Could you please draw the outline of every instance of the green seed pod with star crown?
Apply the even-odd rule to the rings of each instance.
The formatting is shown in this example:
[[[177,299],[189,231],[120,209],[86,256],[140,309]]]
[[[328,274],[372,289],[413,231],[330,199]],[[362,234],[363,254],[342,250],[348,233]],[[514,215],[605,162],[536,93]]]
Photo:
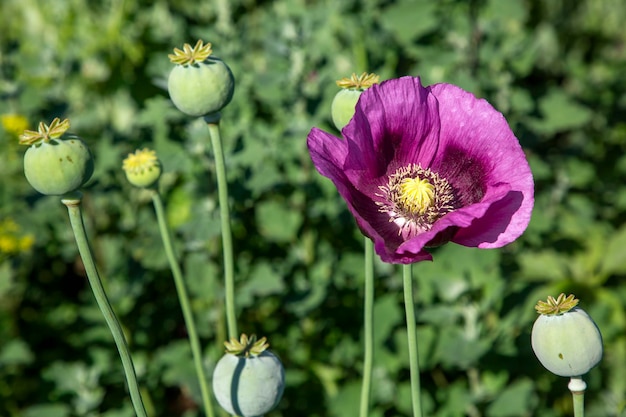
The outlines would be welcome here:
[[[551,372],[557,375],[565,377],[573,377],[582,376],[599,363],[603,354],[602,336],[596,324],[586,312],[577,306],[578,300],[572,295],[561,294],[556,298],[549,296],[547,302],[539,301],[535,308],[540,315],[536,320],[532,328],[531,339],[532,348],[542,365]]]
[[[272,410],[277,406],[282,397],[285,384],[284,368],[278,357],[268,350],[265,336],[258,341],[254,335],[249,338],[243,333],[238,341],[233,337],[230,342],[225,342],[226,353],[218,362],[214,370],[212,383],[214,394],[220,406],[230,414],[242,417],[260,417]]]
[[[235,83],[233,74],[230,69],[222,60],[211,55],[212,51],[210,43],[205,44],[199,39],[193,49],[190,44],[185,44],[182,49],[174,48],[174,54],[168,55],[172,63],[176,64],[168,76],[168,92],[173,103],[180,111],[191,116],[207,116],[217,113],[230,102],[233,96]]]
[[[341,89],[335,96],[331,104],[331,114],[334,125],[340,131],[345,127],[354,115],[356,104],[362,92],[366,89],[379,82],[379,76],[375,74],[369,74],[365,72],[357,76],[354,72],[350,78],[343,78],[336,82]]]
[[[35,190],[46,195],[63,195],[77,190],[89,180],[93,174],[94,166],[92,154],[82,139],[77,136],[65,133],[71,125],[68,119],[61,121],[56,117],[49,126],[41,122],[37,131],[26,130],[20,137],[19,143],[29,146],[24,156],[24,172],[28,181]]]

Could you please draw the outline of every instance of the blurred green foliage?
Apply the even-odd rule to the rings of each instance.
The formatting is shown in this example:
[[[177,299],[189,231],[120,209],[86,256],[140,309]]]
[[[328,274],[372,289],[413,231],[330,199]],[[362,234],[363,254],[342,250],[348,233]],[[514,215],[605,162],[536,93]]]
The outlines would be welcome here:
[[[626,407],[626,250],[626,31],[626,7],[621,0],[362,0],[213,0],[120,0],[88,1],[2,0],[0,12],[0,115],[25,116],[30,128],[56,117],[68,117],[95,154],[97,170],[85,190],[84,210],[94,252],[114,306],[124,324],[152,416],[198,416],[199,393],[183,323],[149,198],[126,183],[120,164],[126,154],[144,145],[156,149],[165,167],[161,187],[188,282],[209,370],[221,355],[225,335],[219,221],[212,154],[204,122],[185,117],[172,106],[164,89],[172,49],[203,38],[231,66],[237,82],[234,100],[223,112],[222,123],[234,220],[239,326],[242,331],[266,336],[287,368],[287,390],[274,416],[356,416],[362,363],[362,237],[331,183],[313,170],[304,141],[312,125],[333,131],[329,110],[337,79],[355,72],[377,72],[382,79],[419,74],[425,84],[451,82],[487,99],[506,116],[528,154],[536,182],[536,207],[529,229],[519,241],[501,250],[484,251],[449,245],[436,250],[435,261],[414,266],[425,408],[427,416],[554,417],[573,414],[567,381],[543,371],[529,345],[536,300],[563,292],[576,294],[603,331],[605,360],[588,375],[587,413],[591,416],[622,416]],[[116,350],[88,287],[63,207],[56,198],[38,196],[22,175],[22,153],[6,119],[0,132],[0,220],[17,224],[12,238],[34,237],[33,244],[0,256],[0,415],[9,417],[132,416]],[[377,262],[375,379],[371,417],[409,415],[410,411],[408,365],[399,270]]]

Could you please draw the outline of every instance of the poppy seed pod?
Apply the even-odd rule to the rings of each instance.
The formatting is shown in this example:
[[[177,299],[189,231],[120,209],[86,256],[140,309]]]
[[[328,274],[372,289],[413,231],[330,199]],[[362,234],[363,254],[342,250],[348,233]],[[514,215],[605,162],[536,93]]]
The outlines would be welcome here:
[[[231,414],[243,417],[257,417],[262,416],[276,407],[282,397],[285,384],[284,368],[277,356],[267,350],[268,345],[264,337],[257,341],[254,335],[249,339],[246,335],[242,335],[239,341],[234,338],[224,344],[227,348],[226,353],[218,362],[214,370],[212,384],[216,399],[222,408]]]
[[[341,89],[335,96],[331,104],[331,114],[334,125],[340,131],[346,126],[354,114],[356,104],[362,92],[358,90]]]
[[[24,173],[30,185],[43,195],[63,195],[77,190],[91,178],[94,170],[93,158],[90,151],[82,139],[74,135],[69,135],[65,133],[70,126],[69,120],[61,121],[56,117],[49,126],[41,122],[38,131],[26,130],[20,137],[20,144],[30,145],[24,156]]]
[[[355,112],[355,107],[362,92],[374,84],[379,83],[379,75],[364,73],[360,75],[352,74],[351,78],[343,78],[335,83],[342,88],[335,96],[331,104],[331,114],[334,125],[340,132],[346,126],[353,116]]]
[[[193,48],[189,44],[185,44],[182,50],[175,48],[174,53],[169,55],[170,60],[177,65],[172,70],[168,78],[168,90],[171,100],[178,109],[184,113],[193,116],[203,116],[217,113],[231,101],[234,91],[234,78],[230,69],[223,61],[216,57],[210,56],[212,52],[210,43],[204,44],[200,39]]]
[[[543,366],[552,373],[564,377],[582,376],[599,363],[603,354],[602,336],[596,324],[584,310],[576,306],[578,302],[573,295],[566,297],[562,294],[556,299],[549,297],[547,302],[541,301],[536,308],[540,315],[536,320],[532,328],[531,341],[533,351]]]

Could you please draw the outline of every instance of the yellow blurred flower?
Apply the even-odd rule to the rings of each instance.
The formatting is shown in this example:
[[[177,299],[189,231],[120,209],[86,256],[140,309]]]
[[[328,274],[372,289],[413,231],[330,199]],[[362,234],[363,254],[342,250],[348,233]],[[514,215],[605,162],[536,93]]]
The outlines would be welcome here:
[[[4,130],[9,134],[13,136],[17,137],[23,133],[28,127],[28,121],[25,116],[17,114],[4,114],[0,116],[0,122]]]
[[[13,220],[8,218],[0,221],[0,254],[12,254],[29,251],[33,245],[35,240],[33,235],[20,233],[20,226]]]
[[[16,239],[14,236],[4,235],[0,235],[0,252],[7,254],[9,254],[17,252],[18,244]]]

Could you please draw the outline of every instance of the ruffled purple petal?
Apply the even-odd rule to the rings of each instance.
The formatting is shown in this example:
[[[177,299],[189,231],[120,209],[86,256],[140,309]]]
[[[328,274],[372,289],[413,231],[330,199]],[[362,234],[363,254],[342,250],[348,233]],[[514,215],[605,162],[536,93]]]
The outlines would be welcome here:
[[[438,104],[434,96],[420,84],[420,78],[408,77],[396,78],[371,87],[361,94],[352,119],[342,132],[348,144],[348,156],[344,167],[355,184],[368,184],[395,171],[398,167],[412,163],[428,166],[436,154],[438,146],[437,138],[439,133]]]
[[[463,204],[470,208],[473,204],[490,202],[488,209],[484,211],[484,215],[476,219],[458,231],[452,240],[456,243],[483,248],[496,248],[510,243],[522,234],[529,222],[534,202],[534,191],[532,173],[520,144],[502,115],[487,102],[460,88],[449,84],[440,84],[429,87],[439,102],[439,112],[441,123],[438,154],[431,167],[446,178],[461,194]],[[500,188],[502,184],[507,184],[511,189],[506,195],[494,200],[493,193]]]
[[[409,264],[424,261],[429,261],[433,259],[430,253],[423,249],[417,252],[407,251],[400,253],[397,250],[391,251],[386,247],[384,242],[380,241],[375,241],[375,250],[383,262],[390,263]]]
[[[335,180],[345,176],[343,169],[348,149],[345,141],[318,128],[312,128],[307,137],[307,145],[309,149],[311,158],[314,165],[320,174],[329,178],[335,182]]]
[[[333,183],[347,204],[349,209],[355,218],[359,227],[364,234],[376,242],[385,242],[389,243],[393,241],[393,231],[384,217],[379,211],[372,195],[362,192],[350,181],[343,168],[347,154],[347,147],[346,142],[317,128],[312,128],[307,138],[307,143],[313,163],[319,173],[329,178]],[[396,239],[394,247],[401,243],[401,239]]]
[[[530,220],[530,210],[527,210],[527,216],[520,215],[520,210],[524,204],[525,200],[524,194],[520,191],[515,191],[511,190],[503,198],[489,205],[483,216],[476,219],[468,226],[458,231],[452,240],[454,242],[466,246],[484,248],[495,248],[500,247],[512,242],[524,232]]]
[[[483,219],[492,206],[507,197],[511,191],[508,185],[504,184],[499,187],[494,187],[489,198],[473,205],[456,210],[447,214],[443,217],[435,222],[430,230],[420,234],[402,243],[397,249],[397,254],[406,256],[407,253],[419,253],[425,246],[434,246],[434,241],[438,245],[450,240],[453,235],[455,239],[458,234],[478,220]],[[443,241],[437,239],[438,235],[448,237]]]

